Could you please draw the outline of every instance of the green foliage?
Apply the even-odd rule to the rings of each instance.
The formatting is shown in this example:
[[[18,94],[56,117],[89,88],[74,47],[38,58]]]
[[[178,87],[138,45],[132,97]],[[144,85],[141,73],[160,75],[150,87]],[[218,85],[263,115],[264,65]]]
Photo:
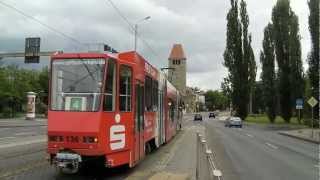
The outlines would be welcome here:
[[[278,77],[277,78],[279,91],[280,105],[281,115],[286,122],[290,122],[295,103],[296,98],[301,98],[303,93],[304,86],[303,81],[303,72],[301,58],[301,50],[298,19],[294,12],[291,9],[289,0],[278,0],[272,11],[273,35],[275,47],[275,52],[277,63],[279,68],[277,73]]]
[[[216,90],[217,91],[208,90],[205,94],[206,107],[211,111],[218,109],[222,110],[228,107],[228,100],[226,96],[223,93]]]
[[[255,82],[253,90],[253,97],[252,104],[253,102],[252,109],[254,114],[258,114],[264,112],[265,112],[265,102],[263,96],[263,89],[262,82],[260,81],[256,82]]]
[[[1,101],[0,102],[0,113],[2,113],[2,116],[7,116],[9,111],[11,116],[15,116],[17,112],[23,112],[27,101],[26,96],[26,92],[32,91],[38,93],[38,97],[44,96],[40,99],[42,104],[47,104],[48,80],[48,69],[46,68],[41,71],[30,70],[20,69],[16,66],[8,66],[6,67],[0,67],[0,97]],[[39,102],[40,104],[39,98],[37,98]]]
[[[230,84],[229,90],[231,90],[231,99],[233,107],[236,111],[237,116],[239,116],[243,119],[248,115],[248,109],[249,95],[252,89],[253,84],[255,81],[255,74],[256,70],[253,52],[251,46],[251,36],[248,35],[249,17],[247,13],[245,0],[241,0],[240,7],[240,15],[239,13],[238,4],[238,0],[231,0],[231,7],[227,15],[227,33],[226,48],[224,54],[224,64],[228,69],[229,72],[228,77]],[[226,86],[222,88],[225,94],[226,92]],[[223,83],[222,86],[227,85]]]
[[[309,68],[307,72],[310,82],[311,95],[307,97],[310,98],[310,96],[312,96],[318,99],[319,101],[319,38],[320,40],[319,33],[319,26],[320,28],[319,19],[319,8],[320,0],[309,0],[308,3],[310,13],[309,18],[309,27],[311,38],[312,45],[311,47],[311,51],[308,57],[308,60]],[[318,108],[319,110],[319,103],[315,108],[316,110],[314,114],[315,118],[319,120],[319,113]]]
[[[262,79],[262,93],[264,103],[265,101],[267,115],[271,123],[274,123],[276,115],[276,87],[275,82],[276,84],[275,65],[275,46],[273,40],[273,28],[272,24],[269,23],[265,29],[264,28],[263,50],[260,54],[260,59],[262,66],[261,81]]]
[[[252,123],[263,124],[268,124],[270,123],[269,119],[266,115],[262,114],[254,114],[256,115],[251,115],[246,118],[246,122]],[[273,124],[279,124],[277,125],[287,124],[287,122],[280,116],[276,116],[276,117]],[[302,127],[306,127],[304,126],[299,124],[299,123],[297,119],[298,118],[292,117],[290,121],[290,126],[295,127],[297,126]]]

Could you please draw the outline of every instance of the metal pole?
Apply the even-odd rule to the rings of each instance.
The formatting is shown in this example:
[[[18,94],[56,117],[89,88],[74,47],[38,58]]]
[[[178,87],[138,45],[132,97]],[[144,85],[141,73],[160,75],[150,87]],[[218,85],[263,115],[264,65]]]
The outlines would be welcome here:
[[[196,160],[196,180],[200,179],[199,178],[199,132],[197,132],[196,135],[196,147],[197,151]]]
[[[137,49],[137,34],[138,26],[136,23],[134,26],[134,49],[135,53]]]
[[[300,125],[301,119],[301,113],[300,112],[301,110],[300,109],[298,110],[299,114],[298,119]]]
[[[314,122],[313,117],[313,110],[314,108],[312,106],[312,122],[311,120],[312,128],[312,139],[314,136],[314,128],[313,125],[314,127],[313,122],[314,124],[313,120]]]

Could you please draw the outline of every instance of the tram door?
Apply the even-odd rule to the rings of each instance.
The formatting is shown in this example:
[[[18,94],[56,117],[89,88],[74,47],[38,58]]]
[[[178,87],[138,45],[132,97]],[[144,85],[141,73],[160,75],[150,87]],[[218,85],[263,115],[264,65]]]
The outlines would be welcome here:
[[[139,81],[138,80],[135,86],[135,95],[136,99],[135,104],[135,154],[135,162],[139,161],[144,155],[144,136],[143,138],[144,132],[143,130],[144,126],[144,88],[143,84]]]

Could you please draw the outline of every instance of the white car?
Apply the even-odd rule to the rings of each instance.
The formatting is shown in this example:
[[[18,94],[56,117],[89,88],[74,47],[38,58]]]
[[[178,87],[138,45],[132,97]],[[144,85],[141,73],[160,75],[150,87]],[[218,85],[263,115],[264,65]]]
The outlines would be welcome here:
[[[225,127],[238,127],[242,128],[242,121],[240,117],[230,117],[226,119],[225,123]]]

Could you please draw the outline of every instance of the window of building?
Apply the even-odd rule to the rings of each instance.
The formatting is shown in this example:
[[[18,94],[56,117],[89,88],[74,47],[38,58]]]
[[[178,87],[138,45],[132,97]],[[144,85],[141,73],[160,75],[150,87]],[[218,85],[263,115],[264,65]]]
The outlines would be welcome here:
[[[119,107],[120,111],[124,111],[126,112],[131,111],[131,92],[132,80],[131,82],[132,76],[132,71],[130,67],[122,65],[120,68],[120,72],[119,87],[119,97],[120,95],[119,103]]]
[[[108,60],[106,79],[105,86],[104,99],[103,110],[106,111],[114,111],[115,109],[115,100],[116,94],[115,96],[116,88],[116,65],[115,60],[111,59]]]

